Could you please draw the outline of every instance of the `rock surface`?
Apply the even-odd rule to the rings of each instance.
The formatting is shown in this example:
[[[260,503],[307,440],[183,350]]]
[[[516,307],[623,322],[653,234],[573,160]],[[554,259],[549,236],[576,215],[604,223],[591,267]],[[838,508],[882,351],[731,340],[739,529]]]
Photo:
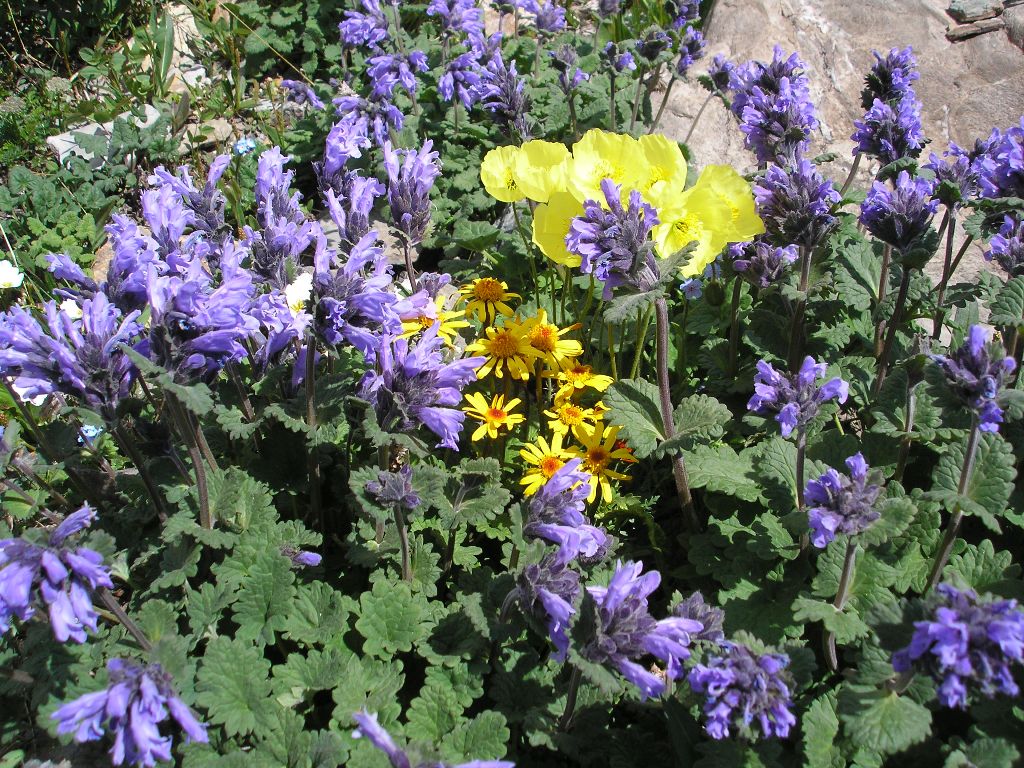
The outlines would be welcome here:
[[[913,85],[923,105],[923,127],[931,142],[924,151],[942,154],[951,140],[968,147],[995,127],[1003,129],[1018,123],[1024,111],[1024,54],[1002,30],[954,43],[944,37],[950,20],[943,0],[860,0],[854,3],[843,0],[719,0],[709,26],[707,54],[694,73],[704,72],[713,54],[722,53],[735,62],[771,58],[774,43],[803,57],[822,128],[813,139],[812,153],[836,152],[837,160],[822,169],[841,184],[851,167],[853,121],[861,116],[860,96],[864,74],[873,62],[872,49],[885,52],[892,47],[912,46],[918,59],[920,79]],[[743,137],[730,114],[717,98],[708,106],[690,142],[696,164],[728,163],[747,171],[755,169],[754,157],[743,147]],[[693,80],[675,86],[662,122],[661,131],[674,139],[683,140],[707,93]],[[957,275],[957,280],[971,280],[984,265],[980,248],[972,245]],[[877,167],[862,162],[856,183],[864,187]],[[1024,6],[1015,6],[1003,14],[1017,14]],[[661,93],[654,95],[655,107],[660,101]]]

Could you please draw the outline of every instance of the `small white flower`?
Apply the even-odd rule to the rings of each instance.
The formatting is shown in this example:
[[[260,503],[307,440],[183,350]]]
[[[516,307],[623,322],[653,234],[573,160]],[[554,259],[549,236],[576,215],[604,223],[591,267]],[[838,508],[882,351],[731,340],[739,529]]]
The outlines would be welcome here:
[[[310,300],[312,292],[312,273],[300,273],[293,282],[285,288],[285,296],[289,307],[293,315],[297,315],[304,310],[306,303]]]
[[[16,288],[22,285],[24,278],[24,274],[11,262],[7,260],[0,260],[0,288]]]
[[[83,314],[81,307],[75,299],[69,298],[63,301],[60,305],[60,309],[72,320],[77,320],[82,318]]]

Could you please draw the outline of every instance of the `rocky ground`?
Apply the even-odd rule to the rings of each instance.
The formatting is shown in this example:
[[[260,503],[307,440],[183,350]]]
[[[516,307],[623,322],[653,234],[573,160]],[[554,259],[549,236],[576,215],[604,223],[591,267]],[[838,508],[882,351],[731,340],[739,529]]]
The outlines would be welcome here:
[[[976,137],[987,136],[993,127],[1006,128],[1018,122],[1024,113],[1024,52],[1018,45],[1024,44],[1024,5],[995,1],[959,3],[971,6],[989,6],[988,13],[1000,13],[964,28],[948,14],[946,0],[718,0],[709,24],[707,59],[720,52],[738,63],[751,58],[770,59],[775,43],[800,54],[807,64],[811,90],[822,126],[814,139],[814,152],[835,152],[839,158],[829,166],[832,177],[841,182],[851,166],[853,121],[861,116],[860,95],[864,74],[873,62],[872,51],[912,45],[918,59],[920,78],[914,86],[923,106],[923,127],[931,142],[924,152],[943,152],[951,140],[970,147]],[[723,162],[751,171],[754,157],[743,148],[742,136],[722,102],[714,100],[707,108],[690,142],[697,164]],[[660,129],[671,137],[683,140],[707,93],[694,80],[674,86]],[[958,279],[971,280],[985,265],[980,248],[971,246],[961,266]],[[857,183],[866,184],[875,169],[862,164]],[[985,29],[991,30],[955,42],[948,38]]]

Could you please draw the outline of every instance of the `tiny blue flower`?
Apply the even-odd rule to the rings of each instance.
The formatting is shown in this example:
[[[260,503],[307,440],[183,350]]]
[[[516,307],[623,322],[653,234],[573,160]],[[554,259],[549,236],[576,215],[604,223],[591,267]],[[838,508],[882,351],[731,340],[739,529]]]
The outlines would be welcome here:
[[[702,298],[702,284],[699,278],[690,278],[683,280],[680,284],[680,289],[687,300],[696,300]]]
[[[256,141],[250,137],[246,137],[236,141],[233,146],[233,150],[236,155],[241,156],[248,154],[255,150],[256,146]]]

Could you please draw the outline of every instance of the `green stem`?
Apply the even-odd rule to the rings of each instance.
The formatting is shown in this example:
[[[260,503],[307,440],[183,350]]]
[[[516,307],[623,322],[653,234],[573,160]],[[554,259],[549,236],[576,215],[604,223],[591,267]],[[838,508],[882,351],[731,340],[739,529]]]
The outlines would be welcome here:
[[[941,580],[943,571],[948,561],[963,519],[963,512],[957,502],[947,527],[941,544],[932,567],[925,590],[927,593],[935,588]],[[974,416],[971,429],[969,435],[957,491],[958,496],[963,496],[972,476],[981,434],[977,416]]]
[[[933,329],[932,340],[939,340],[945,314],[944,302],[945,292],[952,264],[953,252],[953,240],[956,227],[956,221],[951,209],[947,207],[943,224],[949,223],[946,235],[946,243],[942,275],[936,294],[936,308],[933,323]]]
[[[566,705],[562,715],[558,723],[558,729],[563,732],[567,730],[571,722],[574,713],[578,695],[578,691],[581,681],[582,673],[578,668],[573,667],[566,699]]]
[[[805,246],[800,246],[800,260],[801,266],[800,270],[799,289],[801,295],[796,304],[791,322],[789,348],[787,357],[790,367],[794,370],[798,368],[803,353],[804,319],[806,307],[812,256],[811,249]]]
[[[687,146],[702,116],[711,100],[718,92],[713,90],[706,97],[692,123],[691,124],[687,134],[683,141]]]
[[[639,371],[640,364],[646,341],[646,337],[654,311],[654,305],[650,303],[641,316],[640,312],[637,313],[636,336],[636,344],[632,363],[630,371],[630,379],[636,379]]]
[[[881,356],[878,362],[876,377],[873,389],[876,396],[880,390],[887,374],[890,359],[895,341],[896,334],[901,321],[909,289],[911,270],[908,266],[904,266],[900,286],[891,320],[887,332]]]
[[[646,69],[646,65],[641,65],[638,72],[637,83],[633,101],[631,117],[628,131],[632,133],[635,128],[636,121],[638,116],[640,103],[642,99],[642,91]]]
[[[862,158],[862,153],[858,151],[855,155],[850,171],[839,192],[841,198],[843,197],[851,185],[860,165]]]
[[[672,90],[678,78],[677,78],[674,72],[666,88],[665,92],[654,121],[648,131],[648,134],[652,134],[657,130],[668,102]]]
[[[127,614],[113,595],[106,587],[102,587],[98,592],[101,601],[145,652],[151,651],[153,647],[143,631]]]
[[[734,281],[730,314],[729,349],[729,355],[727,369],[727,375],[731,377],[735,376],[737,370],[738,364],[739,322],[738,317],[739,305],[741,297],[742,287],[742,280],[738,277],[734,277]]]
[[[609,129],[612,133],[617,132],[616,105],[616,79],[613,71],[610,75],[610,87],[609,110]]]
[[[606,323],[606,326],[608,337],[611,375],[614,380],[618,380],[617,361],[617,352],[615,346],[615,341],[614,337],[613,324],[609,323]]]
[[[305,360],[305,379],[304,384],[306,404],[306,422],[311,437],[315,437],[317,426],[315,374],[315,365],[316,351],[315,336],[311,333],[307,338]],[[310,502],[313,519],[317,521],[321,532],[326,533],[325,520],[321,497],[321,477],[319,459],[316,446],[310,446],[307,441],[307,465],[310,490]]]
[[[159,491],[148,470],[145,458],[130,437],[124,433],[123,428],[119,426],[115,427],[112,426],[108,428],[120,448],[131,460],[137,469],[157,512],[158,517],[161,523],[166,523],[168,516],[163,497]]]
[[[400,542],[401,556],[402,577],[405,582],[413,582],[413,575],[411,566],[409,542],[407,525],[404,513],[399,505],[395,505],[395,511],[396,523]]]
[[[849,589],[853,578],[857,549],[856,541],[852,537],[848,540],[843,567],[837,592],[833,605],[837,612],[842,612],[849,594]],[[824,639],[825,654],[828,667],[834,672],[838,670],[838,661],[836,645],[836,638],[834,632],[828,630]]]
[[[889,275],[889,269],[891,261],[892,251],[892,246],[886,244],[883,249],[883,254],[878,289],[878,297],[876,307],[879,307],[879,314],[875,328],[874,347],[874,353],[876,358],[880,357],[882,350],[882,345],[886,324],[884,318],[881,316],[880,309],[887,294]]]
[[[904,434],[901,439],[896,469],[893,477],[895,481],[901,482],[909,456],[912,443],[912,435],[916,414],[916,384],[908,382],[906,408],[906,414],[904,426]]]

